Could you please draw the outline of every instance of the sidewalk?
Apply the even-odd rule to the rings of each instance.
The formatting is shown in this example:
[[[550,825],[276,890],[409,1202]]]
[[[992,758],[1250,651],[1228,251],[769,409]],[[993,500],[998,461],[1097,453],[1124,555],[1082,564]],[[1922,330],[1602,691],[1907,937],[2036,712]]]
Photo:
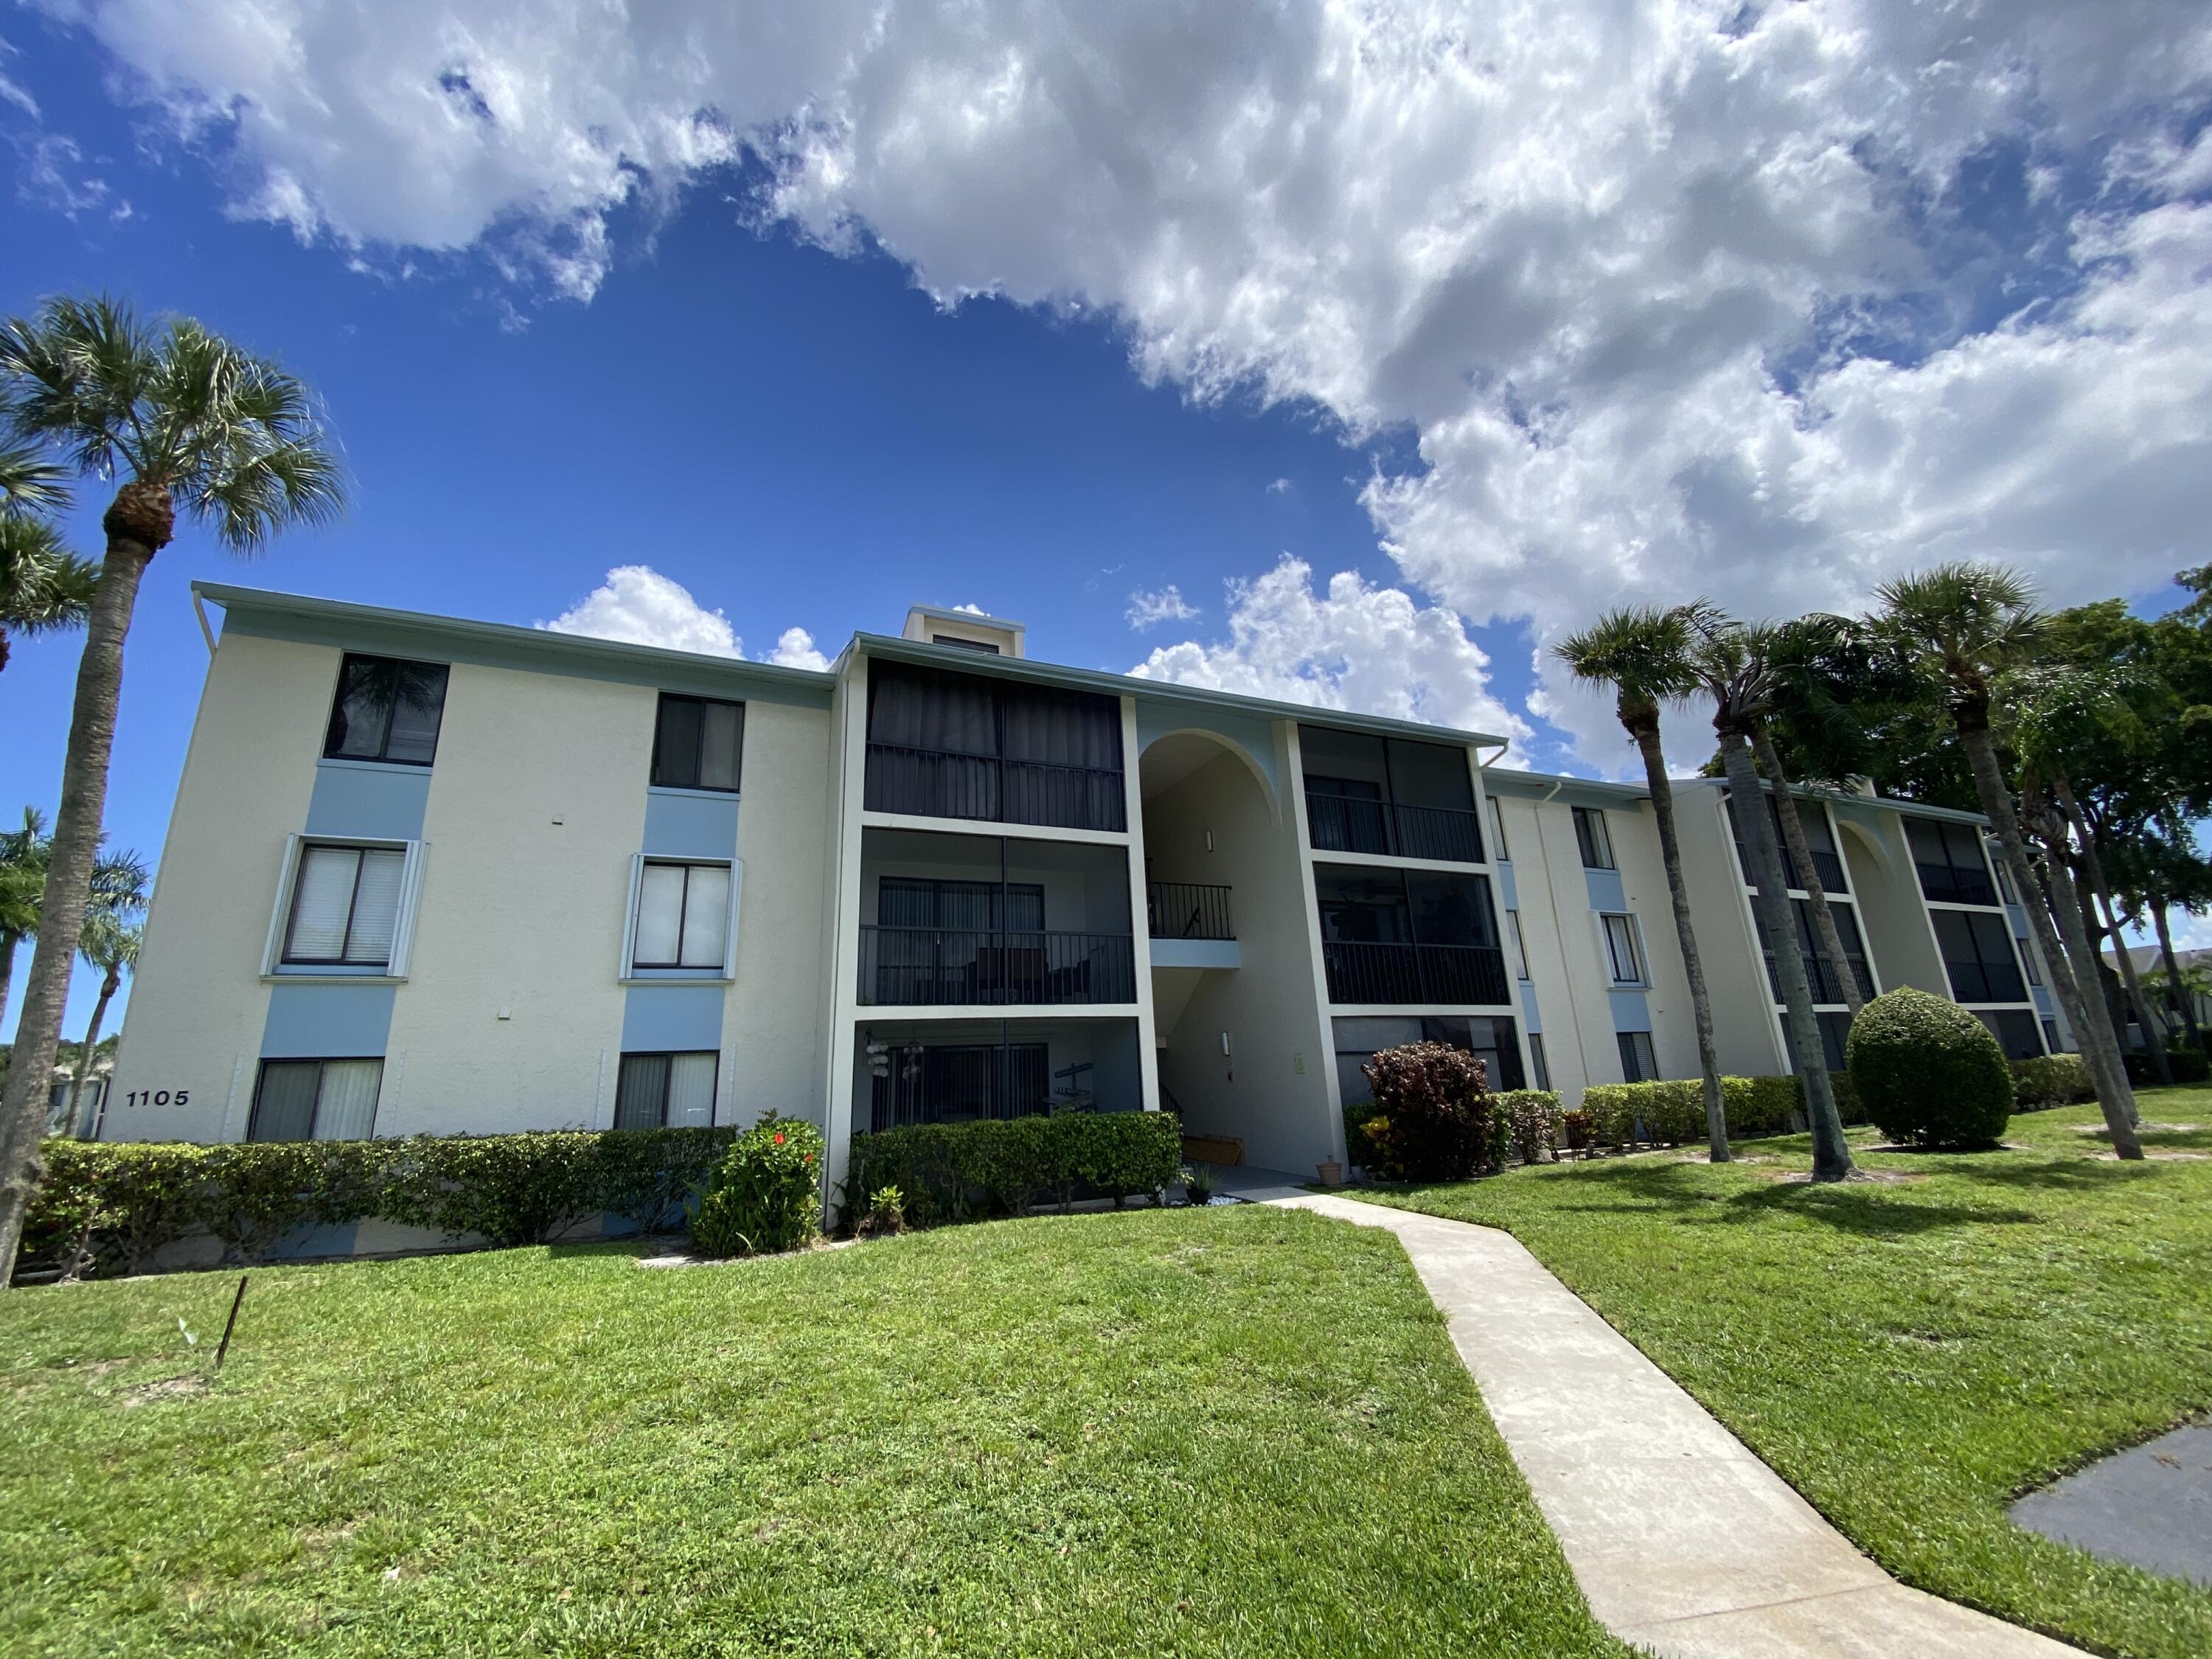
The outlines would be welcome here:
[[[1620,1638],[1670,1659],[2053,1659],[2077,1650],[1893,1582],[1740,1442],[1504,1231],[1353,1200],[1310,1194],[1269,1201],[1395,1232],[1447,1322],[1451,1337],[1598,1618]]]

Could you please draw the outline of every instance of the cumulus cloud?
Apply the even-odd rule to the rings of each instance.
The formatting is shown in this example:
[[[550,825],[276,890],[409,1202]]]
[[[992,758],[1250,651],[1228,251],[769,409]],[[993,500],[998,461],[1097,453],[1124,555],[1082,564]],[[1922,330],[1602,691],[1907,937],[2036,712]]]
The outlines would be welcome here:
[[[813,636],[807,629],[794,626],[783,630],[768,659],[769,662],[788,667],[819,671],[827,670],[830,660],[817,647]]]
[[[702,607],[686,587],[646,565],[628,565],[610,569],[604,582],[570,609],[542,627],[556,631],[732,658],[743,657],[742,643],[723,611]]]
[[[1292,480],[1286,477],[1279,477],[1272,481],[1266,488],[1266,493],[1271,495],[1286,494],[1293,488]]]
[[[1142,632],[1165,622],[1194,620],[1200,612],[1185,600],[1177,586],[1171,583],[1157,591],[1137,590],[1132,592],[1126,618],[1131,627]]]
[[[374,258],[477,248],[528,288],[583,298],[603,280],[623,216],[663,208],[702,173],[742,158],[764,182],[744,210],[841,251],[884,250],[943,303],[983,295],[1115,321],[1140,374],[1202,397],[1285,400],[1322,411],[1352,442],[1402,429],[1363,500],[1402,577],[1476,623],[1525,619],[1539,647],[1610,599],[1710,593],[1747,611],[1851,604],[1901,565],[1960,551],[2020,561],[2057,601],[2154,586],[2201,543],[2212,425],[2206,334],[2212,143],[2197,116],[2212,95],[2212,11],[2197,0],[1687,0],[1665,7],[1556,0],[1076,4],[1074,0],[823,0],[807,7],[428,0],[337,8],[302,0],[46,0],[114,53],[125,85],[213,153],[236,208]],[[1613,744],[1594,705],[1550,689],[1546,707],[1577,734]]]
[[[1311,566],[1288,555],[1255,580],[1227,583],[1229,637],[1208,645],[1191,641],[1156,649],[1132,674],[1323,708],[1356,709],[1522,739],[1530,733],[1528,723],[1504,706],[1488,690],[1490,659],[1468,635],[1462,618],[1448,609],[1422,605],[1402,590],[1370,586],[1355,571],[1335,574],[1322,595],[1313,592]]]

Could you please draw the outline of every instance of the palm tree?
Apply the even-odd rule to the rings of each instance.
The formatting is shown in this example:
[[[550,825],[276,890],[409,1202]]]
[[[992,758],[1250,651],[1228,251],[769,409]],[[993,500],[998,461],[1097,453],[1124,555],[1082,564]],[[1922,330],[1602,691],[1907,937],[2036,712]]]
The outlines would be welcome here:
[[[1749,739],[1771,708],[1778,678],[1772,661],[1773,629],[1732,623],[1714,607],[1702,602],[1685,612],[1696,641],[1692,659],[1700,682],[1715,700],[1713,724],[1756,887],[1755,915],[1784,1004],[1786,1032],[1793,1069],[1802,1083],[1814,1150],[1813,1179],[1818,1183],[1847,1179],[1853,1168],[1826,1066],[1782,862],[1769,814],[1761,808],[1762,792]]]
[[[1692,634],[1685,613],[1680,610],[1631,606],[1607,612],[1590,627],[1560,641],[1553,652],[1578,681],[1613,690],[1618,718],[1641,754],[1662,850],[1677,933],[1692,999],[1712,1163],[1725,1163],[1731,1158],[1711,1006],[1682,870],[1673,797],[1661,739],[1661,704],[1686,699],[1700,684],[1691,664]]]
[[[25,514],[0,514],[0,671],[6,667],[11,653],[10,631],[30,636],[83,624],[88,615],[98,573],[97,567],[69,553],[55,527],[46,520]]]
[[[82,1135],[81,1097],[94,1057],[108,1006],[120,988],[123,974],[135,967],[143,938],[143,925],[124,921],[117,913],[99,915],[87,923],[79,947],[82,959],[102,974],[99,992],[76,1063],[62,1133]],[[85,1138],[97,1139],[97,1124]],[[104,1117],[106,1099],[103,1093],[100,1115]]]
[[[1972,775],[1984,813],[1990,822],[2045,960],[2054,991],[2081,1042],[2114,1147],[2122,1158],[2140,1159],[2133,1101],[2106,1020],[2090,1018],[2083,992],[2095,967],[2084,954],[2086,941],[2072,937],[2081,931],[2077,905],[2058,901],[2066,874],[2054,860],[2048,891],[2039,878],[1992,736],[1993,687],[2002,674],[2030,666],[2038,657],[2045,623],[2028,585],[2016,574],[1997,566],[1960,561],[1891,580],[1876,588],[1882,607],[1877,623],[1904,663],[1941,694]],[[2063,945],[2058,927],[2069,918],[2072,924]]]
[[[37,1147],[45,1120],[44,1080],[52,1067],[99,842],[126,637],[140,581],[150,560],[173,539],[178,514],[204,522],[232,552],[251,555],[287,526],[332,517],[343,500],[339,464],[307,388],[291,375],[187,319],[147,325],[127,307],[104,297],[48,301],[35,317],[0,323],[0,398],[16,441],[48,446],[80,475],[120,483],[101,520],[107,542],[88,617],[35,949],[0,1117],[0,1262],[13,1261],[27,1203],[43,1174]]]

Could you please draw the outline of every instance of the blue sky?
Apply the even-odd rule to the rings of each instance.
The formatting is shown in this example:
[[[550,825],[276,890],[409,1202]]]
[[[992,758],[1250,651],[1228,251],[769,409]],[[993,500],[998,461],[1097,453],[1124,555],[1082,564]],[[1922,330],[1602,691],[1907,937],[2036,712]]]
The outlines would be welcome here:
[[[895,629],[908,602],[970,603],[1027,621],[1038,655],[1225,685],[1510,731],[1537,766],[1611,770],[1628,758],[1602,707],[1531,669],[1536,645],[1611,601],[1711,594],[1748,613],[1852,605],[1901,564],[1972,550],[2015,559],[2062,602],[2119,591],[2155,607],[2176,565],[2199,560],[2212,413],[2205,268],[2212,255],[2212,29],[2200,8],[2144,0],[2115,26],[2038,4],[1967,33],[1923,9],[1826,4],[1623,17],[1595,0],[1462,22],[1292,6],[890,8],[825,3],[801,15],[679,3],[632,21],[574,0],[400,0],[362,13],[266,0],[250,30],[226,0],[90,0],[0,17],[0,307],[99,287],[202,320],[283,360],[323,393],[356,481],[351,513],[243,567],[189,528],[153,565],[132,636],[108,819],[118,843],[158,851],[206,656],[185,594],[197,576],[528,623],[559,617],[623,566],[649,565],[765,656],[795,627],[830,653],[856,629]],[[0,811],[52,801],[76,652],[67,639],[21,644],[1,682]],[[1182,605],[1139,630],[1131,597],[1174,587]],[[75,526],[96,548],[96,489]]]

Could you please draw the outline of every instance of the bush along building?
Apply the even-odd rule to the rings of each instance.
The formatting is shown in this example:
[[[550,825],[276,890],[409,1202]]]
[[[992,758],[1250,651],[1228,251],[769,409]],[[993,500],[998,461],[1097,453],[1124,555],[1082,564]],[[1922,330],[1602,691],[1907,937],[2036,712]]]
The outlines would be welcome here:
[[[212,1142],[750,1123],[769,1109],[820,1126],[833,1192],[857,1135],[903,1125],[1070,1110],[1174,1111],[1221,1157],[1300,1174],[1345,1158],[1342,1108],[1365,1093],[1360,1066],[1378,1048],[1435,1037],[1484,1058],[1494,1086],[1557,1089],[1697,1073],[1691,1012],[1650,808],[1640,788],[1512,769],[1498,738],[1048,665],[1029,659],[1020,624],[919,606],[898,638],[860,634],[823,673],[218,585],[195,593],[223,612],[156,886],[100,1136]],[[1865,994],[1910,984],[1966,1006],[2020,1058],[2069,1043],[2014,897],[1997,884],[1977,817],[1884,799],[1804,794],[1808,842]],[[1759,942],[1725,787],[1709,780],[1678,790],[1685,859],[1728,1072],[1758,1077],[1787,1071],[1774,979]],[[1799,896],[1800,933],[1834,1064],[1850,1016]]]

